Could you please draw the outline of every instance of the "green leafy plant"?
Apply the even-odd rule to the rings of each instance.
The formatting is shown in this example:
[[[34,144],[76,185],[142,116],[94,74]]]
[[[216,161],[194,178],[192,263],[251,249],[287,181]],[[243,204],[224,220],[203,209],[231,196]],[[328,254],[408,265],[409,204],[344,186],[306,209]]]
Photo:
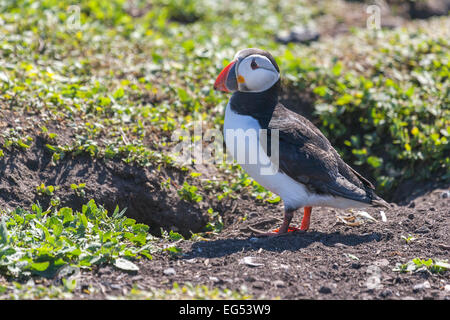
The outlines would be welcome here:
[[[155,239],[148,232],[148,226],[136,223],[135,220],[123,217],[124,210],[120,211],[117,207],[111,217],[103,207],[97,205],[92,200],[83,206],[81,212],[75,211],[67,207],[43,211],[39,205],[33,205],[31,212],[17,207],[9,216],[3,216],[0,225],[0,272],[6,275],[17,277],[23,276],[36,275],[51,277],[64,266],[70,266],[78,268],[89,268],[95,265],[110,263],[121,269],[129,271],[137,268],[133,261],[143,257],[151,259],[151,252],[156,249],[151,242]]]
[[[3,145],[4,148],[9,150],[13,147],[15,147],[24,150],[30,148],[32,141],[33,143],[33,138],[28,135],[24,135],[18,130],[14,129],[10,129],[6,131],[5,131],[0,134],[0,136],[2,136],[4,140]]]
[[[85,195],[85,191],[86,183],[81,183],[77,184],[71,184],[71,188],[75,193],[77,195],[80,197],[84,197]]]
[[[49,196],[53,196],[55,191],[59,189],[59,186],[55,186],[51,185],[47,186],[43,183],[40,184],[40,185],[36,187],[36,190],[37,194],[42,196],[44,195]]]
[[[181,199],[186,200],[192,202],[199,202],[203,200],[202,194],[201,196],[198,191],[199,191],[198,187],[191,185],[186,182],[184,182],[182,187],[177,191]]]
[[[416,272],[420,271],[427,270],[433,273],[441,273],[450,270],[450,265],[447,260],[438,260],[434,261],[431,259],[427,259],[427,260],[419,258],[415,258],[410,261],[404,264],[398,263],[392,271],[405,272]]]
[[[402,235],[401,237],[407,244],[411,242],[412,241],[416,240],[418,238],[413,237],[412,235],[408,235],[408,237]]]
[[[219,212],[215,211],[211,208],[209,208],[207,212],[210,218],[210,220],[207,224],[206,226],[206,230],[214,234],[220,233],[223,229],[224,228],[224,224],[221,216]]]
[[[125,298],[130,299],[171,299],[206,300],[223,299],[228,300],[245,300],[252,299],[252,296],[242,290],[238,291],[228,289],[210,288],[204,285],[193,285],[192,283],[188,282],[181,284],[174,282],[172,288],[168,290],[159,290],[155,289],[146,291],[147,290],[141,290],[136,287],[135,286]]]

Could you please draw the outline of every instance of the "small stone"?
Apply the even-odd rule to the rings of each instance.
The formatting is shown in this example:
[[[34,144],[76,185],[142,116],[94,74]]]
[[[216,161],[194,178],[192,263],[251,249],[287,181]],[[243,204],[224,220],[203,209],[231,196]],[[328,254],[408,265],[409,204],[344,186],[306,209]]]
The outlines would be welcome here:
[[[379,295],[384,298],[391,296],[393,294],[391,290],[390,289],[386,289],[382,291],[381,291]]]
[[[285,44],[292,42],[301,43],[309,43],[313,41],[317,41],[320,37],[320,35],[317,31],[313,30],[301,26],[297,26],[288,31],[282,31],[278,33],[276,37],[276,41]]]
[[[412,220],[413,218],[414,220],[414,214],[412,213],[408,215],[408,219]]]
[[[133,277],[130,279],[133,281],[139,281],[143,279],[143,276],[141,275],[137,275]]]
[[[256,267],[263,266],[263,264],[262,263],[258,263],[256,262],[254,257],[252,257],[248,256],[250,257],[245,257],[240,260],[239,263],[240,264],[244,264],[251,267]]]
[[[119,290],[122,289],[122,286],[118,284],[111,284],[110,287],[111,288],[115,290]]]
[[[430,229],[429,228],[425,226],[422,226],[415,230],[416,233],[429,233],[430,231]]]
[[[415,207],[415,203],[413,200],[408,206],[408,208],[414,208]]]
[[[361,264],[358,262],[353,262],[351,265],[352,268],[355,269],[359,269],[361,268]]]
[[[186,259],[185,261],[188,263],[195,263],[198,261],[194,258],[190,258],[192,259]]]
[[[413,290],[414,293],[418,293],[419,292],[426,289],[430,289],[431,287],[430,283],[427,281],[424,282],[419,284],[414,285]]]
[[[278,288],[285,288],[286,286],[284,281],[280,280],[275,280],[273,283],[274,286]]]
[[[219,282],[220,281],[217,277],[211,276],[210,275],[209,280],[210,280],[214,282],[215,283]]]
[[[168,276],[173,275],[177,274],[176,273],[175,269],[173,268],[168,268],[164,270],[163,273]]]
[[[258,289],[264,289],[264,283],[260,281],[257,281],[253,283],[252,286],[253,288]]]
[[[325,294],[329,294],[333,292],[332,291],[331,288],[325,286],[321,286],[319,290],[319,293]]]
[[[98,271],[98,274],[103,275],[107,275],[111,274],[112,271],[110,267],[102,267],[104,268],[100,268]]]
[[[389,265],[389,261],[386,259],[382,259],[375,261],[374,264],[379,267],[384,267]]]
[[[448,285],[445,285],[444,290],[446,292],[450,292],[450,284],[446,284]]]

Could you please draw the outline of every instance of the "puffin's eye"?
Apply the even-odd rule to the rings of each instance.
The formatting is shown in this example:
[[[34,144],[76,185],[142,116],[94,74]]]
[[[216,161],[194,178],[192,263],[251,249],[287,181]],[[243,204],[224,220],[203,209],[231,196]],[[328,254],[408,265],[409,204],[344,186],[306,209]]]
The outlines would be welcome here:
[[[255,59],[253,59],[251,63],[251,68],[254,70],[258,68],[258,66],[256,62],[255,63]]]

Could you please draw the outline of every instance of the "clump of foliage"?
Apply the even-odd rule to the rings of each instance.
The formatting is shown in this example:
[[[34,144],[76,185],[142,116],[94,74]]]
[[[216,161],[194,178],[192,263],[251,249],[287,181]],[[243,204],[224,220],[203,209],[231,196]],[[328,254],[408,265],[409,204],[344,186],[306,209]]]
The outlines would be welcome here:
[[[60,187],[51,185],[47,186],[43,183],[40,184],[40,185],[36,187],[36,190],[37,194],[42,196],[44,195],[51,196],[55,193],[54,192]]]
[[[181,199],[186,200],[192,202],[198,202],[202,201],[203,197],[200,195],[198,191],[198,187],[191,185],[187,182],[184,182],[182,187],[177,191]]]
[[[398,263],[394,269],[394,271],[403,272],[412,272],[429,271],[432,273],[441,273],[450,270],[450,264],[445,260],[438,260],[434,261],[431,259],[427,259],[427,260],[419,258],[415,258],[410,261],[404,264]]]
[[[224,109],[229,96],[213,90],[214,78],[238,50],[247,47],[259,47],[269,50],[276,58],[281,68],[284,87],[297,93],[314,93],[312,119],[326,135],[348,163],[376,181],[380,194],[389,196],[401,182],[411,179],[423,182],[433,177],[448,181],[450,177],[449,39],[450,21],[447,17],[425,22],[421,28],[412,23],[403,29],[384,31],[361,30],[307,46],[296,44],[283,45],[275,41],[276,32],[300,25],[314,25],[315,19],[331,12],[330,1],[259,0],[255,3],[242,0],[223,2],[204,0],[109,1],[91,0],[18,0],[0,2],[0,161],[18,152],[29,152],[39,134],[44,141],[44,151],[52,154],[52,165],[80,155],[105,159],[119,159],[125,163],[156,167],[175,166],[187,175],[191,170],[178,164],[170,152],[179,141],[173,141],[172,133],[177,129],[193,132],[192,123],[201,118],[204,130],[222,130]],[[147,227],[124,217],[117,210],[111,217],[91,200],[80,212],[67,208],[59,208],[54,186],[40,185],[35,192],[51,199],[52,207],[45,211],[36,204],[30,209],[18,208],[10,213],[1,213],[0,236],[0,272],[6,276],[53,275],[63,267],[88,268],[103,263],[110,263],[121,269],[136,270],[135,259],[150,257],[153,247]],[[178,187],[179,198],[194,203],[211,199],[218,201],[249,195],[258,201],[277,203],[281,200],[255,182],[236,165],[216,164],[216,174]],[[186,287],[175,287],[169,295],[200,297],[230,297],[229,293]],[[220,213],[209,209],[211,220],[206,227],[210,233],[220,232],[224,226]],[[73,282],[65,282],[65,289],[46,292],[36,287],[33,295],[37,297],[70,292]],[[86,185],[71,184],[71,192],[82,198],[87,194]],[[181,241],[178,234],[172,232],[162,235],[172,241]],[[19,298],[29,287],[17,285],[14,290]],[[161,186],[168,189],[171,179],[161,178]],[[176,255],[181,252],[172,245],[165,250]],[[3,113],[12,121],[6,123]]]
[[[204,128],[221,130],[223,112],[228,96],[213,91],[213,82],[219,71],[233,56],[236,51],[245,47],[262,47],[272,52],[280,64],[285,87],[300,92],[308,91],[315,94],[313,121],[321,128],[346,161],[375,180],[381,194],[388,195],[403,181],[411,179],[422,181],[435,177],[449,180],[449,69],[448,18],[429,23],[425,29],[411,26],[406,29],[387,31],[359,30],[350,35],[315,43],[308,47],[296,44],[282,45],[275,41],[276,30],[287,29],[300,23],[308,24],[331,8],[307,1],[282,1],[262,0],[257,10],[249,10],[247,1],[235,1],[223,6],[213,1],[158,0],[149,4],[145,1],[64,1],[48,0],[39,2],[21,1],[0,4],[0,53],[7,64],[0,64],[0,103],[19,113],[34,114],[47,142],[46,147],[53,155],[53,162],[57,163],[69,154],[74,156],[82,154],[105,159],[117,158],[142,165],[161,164],[165,166],[179,166],[169,152],[176,142],[170,139],[174,129],[191,130],[194,113],[204,120]],[[20,150],[28,149],[34,138],[29,133],[34,124],[21,123],[21,130],[9,130],[2,134],[0,156],[14,147]],[[280,201],[251,183],[243,187],[252,197]],[[242,172],[238,166],[217,167],[221,174],[239,176]],[[55,121],[72,130],[69,134],[53,130]],[[237,189],[232,188],[220,194],[232,195]]]
[[[450,79],[450,61],[448,40],[442,37],[432,38],[421,30],[409,33],[400,30],[393,32],[382,32],[376,35],[361,31],[349,38],[340,39],[339,56],[321,56],[330,68],[322,68],[307,62],[287,51],[284,57],[291,74],[295,72],[301,74],[295,85],[308,87],[316,94],[315,112],[319,126],[348,163],[359,167],[376,180],[378,187],[386,194],[404,181],[414,179],[418,181],[426,181],[433,177],[445,180],[450,179],[450,146],[449,142],[450,130]],[[311,50],[322,50],[326,45],[321,45]]]
[[[165,291],[157,290],[146,291],[135,288],[132,289],[128,296],[124,297],[127,299],[140,299],[138,300],[147,299],[157,299],[198,300],[206,300],[204,299],[212,300],[216,299],[229,300],[245,300],[252,299],[252,296],[242,292],[225,289],[221,289],[217,288],[211,289],[204,285],[194,285],[189,282],[187,282],[181,285],[174,281],[173,288]]]

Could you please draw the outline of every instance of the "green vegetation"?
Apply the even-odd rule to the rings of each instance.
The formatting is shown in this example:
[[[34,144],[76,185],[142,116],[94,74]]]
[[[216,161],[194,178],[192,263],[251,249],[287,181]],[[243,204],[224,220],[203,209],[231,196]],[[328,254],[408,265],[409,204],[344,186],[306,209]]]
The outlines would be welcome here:
[[[178,193],[181,199],[182,199],[193,202],[198,202],[202,201],[203,197],[197,193],[198,189],[196,186],[192,186],[190,185],[186,182],[185,181],[183,185],[178,191]]]
[[[133,288],[129,293],[123,296],[109,296],[110,299],[152,300],[155,299],[161,300],[162,299],[167,300],[171,299],[176,300],[208,300],[215,299],[238,300],[243,300],[252,299],[251,295],[227,289],[221,290],[216,288],[212,289],[202,285],[193,285],[188,282],[181,286],[176,281],[172,288],[167,290],[158,289],[148,290],[141,290],[137,288]],[[66,282],[61,286],[57,286],[53,285],[47,286],[35,284],[32,280],[24,284],[15,282],[7,286],[0,285],[0,299],[20,300],[27,299],[42,299],[46,298],[57,299],[69,299],[73,298],[73,285]],[[89,288],[84,290],[86,294],[96,294],[95,288]]]
[[[74,211],[70,208],[51,208],[44,212],[39,205],[33,205],[31,211],[19,208],[6,215],[2,216],[0,227],[0,273],[17,278],[37,275],[45,277],[52,277],[62,268],[68,266],[75,268],[88,268],[105,263],[110,263],[123,270],[135,271],[137,267],[132,261],[145,257],[151,259],[151,252],[157,249],[153,243],[154,238],[149,234],[147,225],[137,224],[134,220],[123,216],[125,210],[119,211],[118,207],[112,215],[108,215],[107,211],[92,200],[83,206],[81,212]]]
[[[333,145],[338,146],[344,158],[370,173],[377,181],[377,186],[385,192],[391,191],[401,182],[414,177],[417,181],[426,181],[438,173],[443,174],[443,179],[450,179],[449,137],[450,133],[450,59],[448,38],[432,38],[422,30],[415,30],[410,33],[400,30],[392,33],[369,34],[365,32],[357,32],[352,39],[352,53],[343,47],[340,56],[327,70],[315,69],[313,82],[313,90],[318,96],[316,103],[316,113],[323,128]],[[352,61],[347,60],[361,55],[369,48],[367,59]]]
[[[0,299],[4,300],[9,299],[7,300],[44,299],[69,299],[73,297],[72,293],[73,287],[71,284],[67,286],[66,285],[58,286],[53,285],[47,286],[34,283],[35,282],[31,280],[23,284],[18,282],[14,282],[6,286],[0,284]]]
[[[58,186],[55,186],[57,187],[51,185],[47,186],[46,187],[44,183],[41,183],[40,185],[36,187],[36,190],[37,194],[43,196],[43,195],[52,196],[54,193],[58,188]]]
[[[159,290],[145,291],[137,289],[132,289],[128,295],[123,298],[128,299],[138,300],[147,299],[161,299],[168,300],[166,299],[185,300],[209,300],[213,299],[230,300],[243,300],[252,299],[252,296],[244,293],[234,291],[227,289],[221,290],[217,288],[211,289],[203,285],[193,285],[188,282],[181,286],[176,282],[175,282],[172,289],[166,290]]]
[[[400,272],[417,272],[427,270],[433,273],[441,273],[450,270],[450,265],[447,260],[438,260],[434,261],[431,259],[427,259],[427,260],[419,258],[415,258],[410,261],[404,264],[399,264],[392,270]]]
[[[83,197],[85,196],[85,192],[84,187],[85,189],[86,185],[85,183],[80,183],[78,184],[71,184],[71,188],[78,196]]]
[[[413,235],[408,235],[408,237],[402,235],[401,238],[402,239],[407,243],[405,244],[408,244],[413,241],[418,239],[412,236]]]
[[[248,12],[245,2],[236,1],[227,6],[208,1],[158,1],[147,7],[145,1],[65,1],[47,0],[36,3],[23,0],[10,5],[6,3],[0,7],[1,59],[9,62],[0,65],[0,105],[4,108],[35,115],[42,130],[41,134],[48,139],[47,149],[52,152],[55,163],[69,154],[84,154],[107,159],[116,158],[145,165],[158,163],[171,166],[178,166],[168,154],[175,142],[170,140],[173,130],[180,128],[188,131],[193,120],[202,120],[206,129],[220,129],[227,96],[213,91],[212,84],[222,66],[232,58],[235,52],[244,47],[262,47],[271,51],[280,63],[287,91],[314,92],[314,119],[346,160],[374,179],[381,194],[387,196],[399,183],[413,178],[420,182],[432,178],[449,179],[449,136],[450,132],[448,27],[448,18],[432,22],[424,28],[414,26],[392,31],[359,30],[350,35],[306,46],[277,44],[274,39],[277,30],[289,28],[301,22],[310,22],[330,9],[324,3],[322,12],[307,1],[266,1],[255,10]],[[31,124],[24,123],[18,129],[9,129],[1,134],[2,154],[13,147],[27,149],[34,140],[27,130]],[[70,139],[62,139],[51,125],[52,119],[71,129]],[[241,174],[239,169],[220,166],[220,170],[228,176]],[[264,199],[274,199],[270,193]]]

